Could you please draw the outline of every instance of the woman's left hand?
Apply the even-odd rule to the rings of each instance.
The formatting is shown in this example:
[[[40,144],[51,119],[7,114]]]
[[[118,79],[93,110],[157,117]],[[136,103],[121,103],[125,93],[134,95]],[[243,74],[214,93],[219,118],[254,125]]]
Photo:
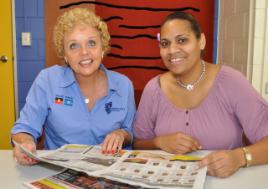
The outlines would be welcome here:
[[[205,157],[199,162],[199,167],[201,168],[207,166],[208,170],[208,175],[213,176],[224,178],[229,176],[236,172],[241,167],[245,164],[244,155],[242,150],[240,149],[236,149],[234,150],[225,150],[213,152],[209,154]]]
[[[120,151],[121,150],[125,139],[126,131],[122,130],[121,128],[110,133],[106,136],[102,145],[102,153],[107,154],[115,154],[115,153]]]

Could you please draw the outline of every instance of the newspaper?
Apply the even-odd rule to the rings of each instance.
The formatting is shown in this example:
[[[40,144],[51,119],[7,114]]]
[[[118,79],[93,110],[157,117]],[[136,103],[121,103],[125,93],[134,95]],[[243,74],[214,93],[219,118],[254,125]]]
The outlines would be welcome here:
[[[60,166],[88,174],[89,176],[100,177],[132,185],[148,188],[156,188],[171,189],[175,188],[188,189],[190,188],[195,189],[202,189],[204,185],[207,168],[197,169],[197,162],[201,159],[197,157],[172,155],[167,153],[150,151],[122,151],[113,155],[105,155],[101,153],[101,146],[92,146],[73,144],[67,144],[56,150],[38,155],[32,153],[21,147],[21,151],[29,155],[33,158],[41,161]]]
[[[93,189],[91,188],[98,189],[115,189],[113,188],[120,189],[141,189],[141,187],[137,186],[133,186],[128,184],[122,183],[115,181],[103,178],[96,177],[90,176],[83,172],[79,172],[71,169],[66,169],[61,172],[54,175],[35,180],[27,182],[24,183],[24,185],[30,188],[35,189]]]

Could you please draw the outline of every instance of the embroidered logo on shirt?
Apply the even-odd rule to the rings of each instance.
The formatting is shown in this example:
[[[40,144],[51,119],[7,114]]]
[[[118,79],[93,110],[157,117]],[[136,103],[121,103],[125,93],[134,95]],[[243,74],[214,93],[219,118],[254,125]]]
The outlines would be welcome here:
[[[63,97],[56,96],[55,101],[56,104],[63,104]]]
[[[122,111],[126,109],[124,108],[115,108],[111,106],[113,106],[112,102],[109,102],[105,104],[105,110],[107,113],[108,114],[109,114],[113,111]]]
[[[65,96],[64,101],[64,105],[71,106],[73,105],[73,98],[71,97]]]
[[[73,98],[68,96],[58,95],[56,95],[55,100],[55,104],[62,105],[73,106]]]

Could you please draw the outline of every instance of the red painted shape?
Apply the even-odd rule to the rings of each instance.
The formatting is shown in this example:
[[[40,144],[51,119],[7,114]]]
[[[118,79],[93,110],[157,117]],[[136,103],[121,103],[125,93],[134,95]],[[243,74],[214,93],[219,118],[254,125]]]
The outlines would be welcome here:
[[[139,7],[166,8],[176,8],[191,7],[200,9],[200,12],[195,12],[191,10],[185,11],[194,15],[200,23],[202,30],[205,34],[207,39],[205,60],[212,63],[213,43],[214,6],[214,0],[202,0],[198,1],[194,0],[182,0],[178,1],[170,0],[155,0],[151,1],[141,0],[130,1],[114,0],[105,1],[97,0],[100,2],[108,3],[113,5],[117,5]],[[131,29],[121,28],[118,26],[122,24],[125,25],[139,26],[150,25],[160,25],[166,16],[172,12],[160,11],[155,12],[143,10],[133,10],[114,8],[97,5],[95,7],[96,13],[104,19],[113,16],[118,16],[123,17],[123,20],[116,19],[107,22],[109,29],[111,35],[123,35],[132,36],[140,34],[149,34],[155,37],[161,28]],[[124,49],[112,48],[110,52],[115,54],[119,54],[123,56],[142,56],[159,57],[158,41],[146,38],[124,39],[113,38],[110,43],[120,45]],[[163,71],[155,70],[151,70],[132,68],[125,69],[118,69],[114,70],[126,75],[133,81],[135,89],[137,103],[138,103],[141,93],[146,83],[153,77],[161,73]],[[108,68],[118,66],[156,66],[164,68],[164,65],[160,59],[156,60],[121,59],[112,57],[106,57],[103,62]]]

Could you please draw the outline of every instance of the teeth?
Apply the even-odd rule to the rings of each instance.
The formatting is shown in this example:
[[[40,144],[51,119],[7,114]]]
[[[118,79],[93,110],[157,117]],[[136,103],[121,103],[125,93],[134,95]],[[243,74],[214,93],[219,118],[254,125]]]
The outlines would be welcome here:
[[[91,59],[87,59],[89,60],[84,60],[79,63],[82,64],[84,65],[92,63],[94,61]]]
[[[170,62],[174,63],[182,60],[182,58],[175,58],[170,60],[172,61]]]

